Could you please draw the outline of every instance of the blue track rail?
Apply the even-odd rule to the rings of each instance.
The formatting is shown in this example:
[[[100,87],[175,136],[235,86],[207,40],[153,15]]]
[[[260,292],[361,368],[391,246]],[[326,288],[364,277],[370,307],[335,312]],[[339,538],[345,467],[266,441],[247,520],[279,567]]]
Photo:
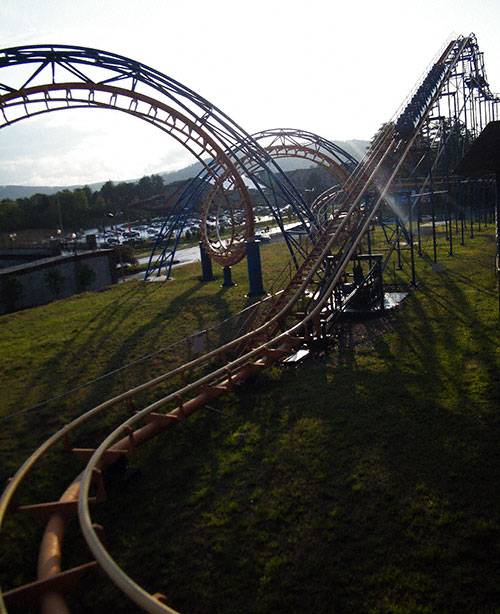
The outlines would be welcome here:
[[[357,257],[362,242],[381,209],[390,197],[393,184],[405,165],[411,158],[412,147],[422,137],[435,136],[429,170],[435,169],[449,142],[448,126],[464,126],[468,135],[476,136],[481,129],[483,118],[494,117],[499,100],[490,93],[479,58],[475,36],[456,38],[438,58],[398,119],[387,123],[374,139],[366,156],[334,195],[330,218],[322,225],[314,223],[312,212],[296,201],[305,220],[311,220],[309,238],[301,261],[271,299],[260,302],[258,315],[248,322],[245,330],[223,346],[214,349],[91,409],[53,435],[29,457],[12,478],[0,499],[0,526],[18,488],[40,458],[79,426],[102,415],[111,420],[110,410],[140,400],[144,392],[155,393],[155,400],[118,424],[95,448],[75,450],[86,464],[84,469],[66,489],[58,501],[24,506],[48,520],[40,552],[37,582],[0,593],[0,613],[7,613],[6,604],[25,604],[34,599],[47,611],[68,612],[63,594],[70,580],[78,581],[82,572],[96,564],[92,563],[62,572],[62,547],[68,517],[78,514],[81,531],[93,556],[107,576],[143,611],[174,614],[161,595],[149,593],[130,578],[116,563],[103,545],[89,511],[89,493],[92,482],[96,485],[95,503],[104,500],[102,471],[156,435],[181,422],[216,398],[315,339],[321,338],[327,324],[335,319],[335,304],[332,300],[348,266]],[[60,68],[70,72],[73,79],[90,79],[85,69],[90,66],[110,69],[106,82],[131,80],[133,92],[140,83],[157,80],[174,97],[182,95],[185,113],[194,112],[187,101],[205,110],[207,122],[212,122],[213,142],[230,132],[233,142],[221,149],[229,163],[228,172],[257,155],[256,168],[279,176],[284,201],[298,197],[256,139],[242,133],[224,116],[215,111],[200,97],[141,65],[117,56],[83,48],[44,46],[0,51],[0,110],[8,126],[12,100],[29,106],[29,96],[34,95],[49,106],[54,84],[43,86],[33,84],[48,69],[49,78]],[[167,218],[176,217],[181,226],[191,204],[217,179],[225,176],[215,159],[212,165],[206,164],[206,173],[190,184]],[[31,76],[16,89],[2,78],[2,67],[21,64],[25,61],[38,64]],[[443,123],[439,100],[440,96],[455,99],[454,113]],[[113,92],[102,80],[100,90],[92,80],[84,83],[90,91]],[[167,252],[158,244],[158,251],[164,259]],[[70,98],[60,99],[68,105]]]

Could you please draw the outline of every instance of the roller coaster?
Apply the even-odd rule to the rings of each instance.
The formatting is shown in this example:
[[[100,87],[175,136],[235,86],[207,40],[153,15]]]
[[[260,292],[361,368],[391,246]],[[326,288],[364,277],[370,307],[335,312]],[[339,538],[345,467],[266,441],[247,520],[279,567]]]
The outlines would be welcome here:
[[[177,424],[251,376],[330,335],[350,301],[380,274],[402,233],[413,243],[412,211],[416,216],[422,198],[444,190],[464,211],[463,183],[451,172],[486,125],[497,118],[499,99],[490,92],[481,51],[473,34],[448,40],[398,112],[380,128],[360,163],[328,140],[302,130],[276,129],[250,135],[208,101],[171,78],[130,59],[96,49],[52,45],[17,47],[0,51],[0,129],[24,119],[52,111],[77,108],[103,108],[122,111],[154,125],[184,145],[202,163],[203,171],[184,189],[170,209],[151,256],[146,278],[164,271],[168,277],[181,232],[194,206],[200,207],[202,244],[210,259],[226,268],[242,260],[255,239],[253,203],[257,196],[277,222],[290,251],[290,263],[275,281],[272,294],[257,303],[235,337],[225,344],[98,405],[50,436],[25,462],[7,484],[0,501],[0,525],[21,482],[49,451],[84,424],[97,419],[109,410],[132,402],[137,406],[145,393],[156,398],[119,425],[96,447],[72,449],[84,462],[83,470],[55,501],[22,506],[18,510],[47,520],[39,551],[36,581],[0,592],[0,612],[7,613],[7,607],[36,603],[44,613],[70,612],[65,595],[96,565],[144,612],[175,612],[160,594],[150,594],[121,569],[104,547],[100,528],[93,522],[89,504],[105,500],[104,473],[146,441]],[[361,243],[385,211],[393,211],[397,192],[407,200],[406,215],[399,215],[385,262],[370,262],[369,270],[346,291],[345,276],[349,266],[360,255]],[[324,167],[332,176],[332,186],[309,205],[276,160],[298,156]],[[62,554],[67,525],[75,516],[94,560],[78,568],[62,570]],[[292,209],[301,235],[285,226],[285,212]],[[230,220],[229,229],[223,229],[221,220]]]

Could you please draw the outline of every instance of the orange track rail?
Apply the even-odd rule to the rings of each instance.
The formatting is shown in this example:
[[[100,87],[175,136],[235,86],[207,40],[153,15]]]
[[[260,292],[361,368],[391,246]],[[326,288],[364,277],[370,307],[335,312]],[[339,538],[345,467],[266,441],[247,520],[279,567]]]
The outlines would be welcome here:
[[[324,304],[333,291],[367,231],[391,183],[410,148],[412,141],[403,144],[393,140],[390,132],[386,132],[373,144],[369,153],[344,186],[341,203],[330,221],[314,241],[308,254],[283,291],[274,298],[259,324],[255,323],[252,330],[227,344],[174,370],[99,405],[63,428],[44,443],[23,465],[9,483],[0,500],[0,524],[18,486],[43,454],[77,427],[112,407],[134,399],[141,393],[180,376],[185,384],[179,389],[147,406],[120,425],[94,450],[73,450],[88,462],[86,468],[67,488],[57,502],[25,507],[26,511],[47,517],[48,521],[40,549],[37,582],[0,594],[0,611],[6,613],[6,604],[34,600],[39,602],[42,612],[54,614],[69,612],[62,593],[73,585],[95,562],[74,570],[62,571],[61,560],[63,541],[68,520],[78,512],[82,532],[96,560],[114,583],[146,612],[174,612],[160,595],[151,595],[139,586],[116,565],[102,545],[99,528],[92,524],[89,509],[89,492],[91,483],[98,482],[98,494],[93,501],[104,500],[101,473],[119,457],[129,453],[152,437],[183,420],[218,396],[231,389],[235,383],[244,380],[293,352],[304,340],[310,325],[316,323]],[[310,312],[299,316],[296,307],[300,298],[311,285],[327,257],[343,249],[342,262],[325,290],[323,300],[316,303]],[[400,150],[390,176],[378,188],[379,194],[375,204],[369,211],[364,211],[362,204],[365,194],[376,185],[381,168],[396,149]],[[202,367],[208,374],[187,384],[188,374]],[[177,406],[166,414],[159,412],[174,402]],[[295,312],[295,324],[290,326],[286,320]]]

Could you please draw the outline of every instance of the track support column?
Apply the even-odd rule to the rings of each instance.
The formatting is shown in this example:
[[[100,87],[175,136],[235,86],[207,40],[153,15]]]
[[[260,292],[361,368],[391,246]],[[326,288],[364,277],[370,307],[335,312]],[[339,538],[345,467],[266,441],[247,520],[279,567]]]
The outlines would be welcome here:
[[[246,241],[246,251],[248,271],[250,289],[247,295],[248,297],[259,296],[266,294],[263,286],[262,271],[260,255],[260,241]]]
[[[232,287],[236,285],[233,281],[232,278],[231,268],[230,266],[226,266],[224,267],[223,268],[223,283],[220,287],[227,288]]]
[[[199,246],[201,259],[202,273],[202,281],[212,281],[215,279],[213,275],[212,266],[212,262],[210,258],[207,254],[205,250],[202,242],[200,240]]]

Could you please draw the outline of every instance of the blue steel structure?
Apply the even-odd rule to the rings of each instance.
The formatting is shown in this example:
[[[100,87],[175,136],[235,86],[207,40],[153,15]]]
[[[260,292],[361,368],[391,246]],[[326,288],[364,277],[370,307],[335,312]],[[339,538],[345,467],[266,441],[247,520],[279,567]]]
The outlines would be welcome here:
[[[459,37],[449,42],[437,60],[432,66],[422,82],[413,94],[410,100],[395,122],[396,134],[403,138],[407,138],[420,127],[423,121],[427,120],[437,100],[446,96],[455,96],[454,100],[455,106],[453,112],[447,115],[457,121],[461,119],[462,112],[466,112],[466,104],[471,102],[475,92],[479,93],[478,100],[481,104],[489,102],[494,103],[492,107],[484,106],[486,123],[492,120],[498,103],[498,98],[490,92],[485,72],[483,55],[479,50],[475,36],[472,34],[467,37]],[[462,107],[457,106],[457,94],[462,96]],[[481,113],[478,122],[482,124],[483,117]],[[463,91],[459,91],[458,85],[462,87]]]
[[[176,250],[186,223],[192,214],[195,207],[202,201],[200,230],[205,251],[217,262],[223,266],[227,264],[224,247],[227,238],[222,236],[222,228],[227,226],[228,217],[235,222],[231,224],[232,229],[242,224],[237,218],[238,212],[233,210],[230,202],[226,202],[224,207],[214,199],[207,199],[206,195],[210,190],[210,174],[208,169],[203,169],[186,187],[174,204],[165,219],[162,227],[156,238],[144,279],[163,273],[169,278]],[[303,130],[291,129],[274,129],[256,133],[251,137],[274,160],[293,157],[316,163],[331,174],[334,185],[341,185],[348,177],[358,162],[354,157],[337,145],[318,135]],[[252,180],[256,196],[267,205],[269,212],[273,215],[292,254],[296,251],[300,252],[302,248],[292,233],[288,232],[285,227],[284,213],[290,204],[294,212],[299,213],[291,201],[283,197],[283,190],[276,190],[276,174],[263,169],[258,158],[248,155],[245,144],[237,147],[233,152],[242,163],[244,176]],[[304,226],[304,218],[301,214],[299,218]],[[316,212],[313,217],[318,222]],[[307,233],[307,224],[304,229]]]
[[[230,266],[245,257],[245,242],[254,239],[253,209],[249,189],[253,188],[275,218],[283,233],[292,253],[301,250],[300,243],[284,229],[283,210],[291,207],[307,234],[312,232],[316,223],[315,217],[303,197],[273,158],[283,157],[283,151],[273,156],[258,142],[274,133],[270,131],[252,137],[211,103],[180,83],[149,67],[129,58],[97,49],[59,45],[44,45],[11,48],[0,51],[0,129],[23,119],[52,111],[82,107],[116,109],[139,118],[163,130],[189,150],[203,164],[203,171],[186,188],[168,213],[153,249],[147,268],[146,278],[164,271],[168,279],[182,229],[194,206],[203,198],[201,233],[207,255],[222,266]],[[356,161],[339,148],[315,135],[302,131],[279,131],[304,142],[316,143],[316,160],[331,158],[330,169],[352,166]],[[230,221],[231,235],[220,236],[218,221],[220,211],[225,211]],[[212,231],[211,217],[216,220]]]
[[[66,527],[62,519],[78,512],[81,532],[93,556],[102,569],[116,586],[144,611],[176,614],[161,595],[144,590],[118,566],[101,542],[89,511],[89,493],[92,480],[98,483],[96,501],[104,486],[99,480],[102,471],[152,437],[179,423],[218,397],[303,346],[327,338],[340,313],[382,266],[377,260],[362,279],[359,273],[346,292],[344,280],[349,265],[362,259],[361,247],[379,213],[386,207],[394,206],[393,191],[408,192],[408,214],[397,212],[399,227],[409,227],[408,237],[412,237],[411,212],[425,192],[434,195],[444,186],[459,211],[467,205],[452,174],[456,164],[486,124],[497,117],[499,100],[489,90],[475,36],[456,37],[441,51],[429,74],[416,88],[401,112],[382,127],[364,158],[338,190],[327,194],[329,215],[319,223],[310,209],[296,205],[308,224],[310,242],[303,247],[297,269],[290,267],[290,278],[285,278],[271,300],[261,302],[258,317],[249,324],[247,331],[229,342],[98,405],[65,426],[37,449],[16,473],[0,498],[0,526],[17,488],[40,457],[80,425],[105,412],[107,425],[111,420],[110,409],[122,407],[125,402],[142,403],[141,396],[145,391],[157,393],[154,401],[122,422],[121,411],[116,411],[118,426],[94,449],[78,449],[87,466],[56,502],[24,506],[49,518],[40,553],[37,582],[0,593],[0,612],[7,612],[5,605],[29,603],[34,594],[43,611],[67,612],[63,595],[69,577],[76,579],[84,566],[63,572],[60,548],[44,549],[46,542],[62,544]],[[31,114],[26,109],[37,104],[43,112],[76,104],[91,107],[98,98],[105,107],[118,108],[116,101],[102,103],[100,95],[125,96],[131,105],[149,104],[141,115],[165,112],[165,106],[146,101],[145,95],[121,91],[103,81],[81,83],[56,82],[38,86],[32,83],[46,68],[53,73],[60,68],[70,69],[76,79],[83,75],[72,60],[64,61],[61,48],[45,48],[0,52],[0,66],[22,61],[23,53],[36,55],[38,67],[20,89],[10,89],[1,76],[0,107],[6,125],[18,120],[8,114],[17,110],[19,120]],[[251,137],[244,136],[242,149],[223,148],[215,124],[220,119],[207,110],[207,121],[212,122],[211,135],[203,131],[197,122],[186,118],[187,109],[170,114],[164,123],[179,139],[182,133],[194,149],[218,152],[212,166],[206,163],[208,197],[206,210],[210,212],[210,192],[215,193],[231,180],[240,197],[247,196],[236,167],[244,166],[243,159],[250,150],[258,153],[257,167],[267,174],[270,155]],[[71,49],[72,56],[84,58],[83,64],[93,64],[88,50]],[[122,79],[136,83],[134,74],[122,73]],[[191,93],[184,100],[194,101]],[[85,89],[87,97],[78,97]],[[171,391],[165,392],[167,381]],[[49,50],[54,49],[56,61]]]
[[[491,92],[485,71],[483,54],[479,49],[475,35],[471,34],[450,40],[438,55],[424,79],[418,84],[400,113],[393,122],[395,139],[403,144],[414,138],[413,145],[405,163],[394,183],[393,192],[380,214],[380,220],[392,246],[384,264],[388,261],[394,249],[398,249],[398,261],[400,256],[399,242],[402,235],[408,243],[413,234],[412,224],[415,223],[420,255],[420,229],[423,212],[431,219],[434,249],[434,262],[437,262],[436,235],[436,221],[445,222],[449,253],[453,255],[454,235],[460,231],[462,245],[464,238],[464,229],[469,218],[472,232],[473,205],[467,192],[477,180],[470,181],[466,191],[464,180],[454,174],[454,169],[470,146],[487,124],[498,117],[499,97]],[[493,184],[491,179],[482,182],[491,202]],[[386,221],[384,217],[397,218],[395,224]]]
[[[439,52],[428,73],[416,86],[398,113],[381,127],[366,155],[340,190],[334,188],[328,195],[329,213],[319,235],[310,245],[307,256],[279,294],[261,310],[256,323],[275,322],[269,333],[274,335],[278,329],[285,330],[297,319],[297,313],[314,313],[324,301],[330,301],[322,316],[318,315],[311,334],[319,337],[327,335],[349,303],[362,287],[362,283],[347,293],[342,291],[344,273],[349,262],[354,262],[361,249],[363,237],[369,238],[369,230],[377,219],[389,213],[393,220],[393,232],[387,232],[389,223],[383,223],[390,246],[383,261],[366,274],[366,284],[385,267],[395,251],[401,256],[401,237],[405,238],[413,254],[413,225],[416,219],[419,233],[421,211],[427,198],[434,240],[434,258],[436,262],[436,242],[437,204],[441,194],[446,193],[446,229],[451,248],[452,238],[450,213],[454,209],[463,221],[470,205],[465,202],[461,180],[453,176],[453,169],[486,124],[497,117],[500,99],[491,93],[485,74],[483,56],[479,50],[475,35],[454,38]],[[398,206],[394,194],[398,193],[407,206]]]
[[[163,130],[189,150],[203,164],[204,170],[198,182],[188,187],[166,221],[163,237],[175,237],[173,230],[167,228],[170,218],[182,220],[191,203],[207,190],[207,200],[225,204],[233,213],[231,238],[211,248],[211,257],[226,267],[242,259],[245,253],[244,242],[254,237],[253,213],[247,184],[252,185],[261,195],[278,220],[283,203],[290,205],[308,232],[314,225],[314,216],[302,196],[270,155],[246,132],[210,102],[185,86],[156,70],[129,58],[97,49],[59,45],[43,45],[10,48],[0,51],[0,129],[23,119],[52,111],[73,108],[97,108],[116,109],[139,118]],[[272,178],[272,194],[264,192],[256,173],[263,173]],[[160,261],[164,265],[173,256],[173,250],[162,249]],[[255,170],[249,173],[244,166],[251,159]]]

